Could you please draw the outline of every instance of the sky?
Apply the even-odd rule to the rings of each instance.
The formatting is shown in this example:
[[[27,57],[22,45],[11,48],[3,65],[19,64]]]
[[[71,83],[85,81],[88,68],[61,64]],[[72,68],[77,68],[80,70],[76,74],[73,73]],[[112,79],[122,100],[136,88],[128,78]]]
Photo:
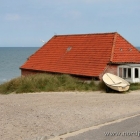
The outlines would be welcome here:
[[[41,47],[43,44],[42,39],[46,42],[50,39],[55,35],[70,34],[83,34],[96,33],[117,32],[120,34],[134,46],[140,46],[140,0],[0,0],[0,47]]]

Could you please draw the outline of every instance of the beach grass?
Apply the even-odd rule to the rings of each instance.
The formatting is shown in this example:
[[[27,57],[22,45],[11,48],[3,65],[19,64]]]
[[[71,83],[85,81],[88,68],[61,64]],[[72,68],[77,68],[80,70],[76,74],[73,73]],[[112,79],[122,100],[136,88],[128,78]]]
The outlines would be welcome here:
[[[140,88],[140,83],[131,83],[130,86],[129,90],[139,90]]]
[[[100,84],[95,84],[94,80],[91,80],[91,82],[86,82],[77,78],[73,77],[69,75],[63,75],[65,74],[60,75],[46,74],[34,74],[36,75],[23,76],[13,79],[0,85],[0,93],[2,94],[17,93],[24,93],[41,92],[49,92],[54,91],[52,92],[67,91],[91,91],[104,90],[105,88],[105,86],[103,82],[98,83]]]

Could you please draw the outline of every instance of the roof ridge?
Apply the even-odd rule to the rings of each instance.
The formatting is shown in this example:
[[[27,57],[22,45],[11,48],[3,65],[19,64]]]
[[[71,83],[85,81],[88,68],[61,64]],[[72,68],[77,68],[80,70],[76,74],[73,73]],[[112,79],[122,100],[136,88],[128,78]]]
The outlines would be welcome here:
[[[115,43],[116,45],[116,39],[118,34],[119,33],[115,32],[114,37],[112,49],[111,54],[110,63],[113,59],[114,53]]]
[[[82,35],[80,36],[87,35],[97,35],[110,34],[116,34],[118,32],[108,32],[104,33],[91,33],[79,34],[66,34],[58,35],[54,35],[54,37],[61,36],[78,36]]]

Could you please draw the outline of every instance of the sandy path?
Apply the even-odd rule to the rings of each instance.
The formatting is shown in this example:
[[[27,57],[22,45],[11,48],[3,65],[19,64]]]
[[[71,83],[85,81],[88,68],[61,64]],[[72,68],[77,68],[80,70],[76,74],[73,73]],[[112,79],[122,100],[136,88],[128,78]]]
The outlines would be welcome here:
[[[64,134],[62,133],[71,132],[83,128],[103,123],[107,121],[115,120],[116,119],[134,114],[140,113],[140,91],[134,91],[127,94],[109,94],[98,92],[92,92],[86,93],[87,92],[78,93],[80,92],[49,93],[21,94],[0,95],[0,140],[23,140],[30,139],[34,138],[38,136],[46,136]]]

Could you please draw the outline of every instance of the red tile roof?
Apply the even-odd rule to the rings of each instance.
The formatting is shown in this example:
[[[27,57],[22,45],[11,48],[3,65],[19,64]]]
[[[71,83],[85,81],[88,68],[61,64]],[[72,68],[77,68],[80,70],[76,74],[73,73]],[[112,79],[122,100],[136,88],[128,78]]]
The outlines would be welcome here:
[[[120,35],[116,33],[116,40],[115,40],[113,49],[111,61],[114,63],[124,63],[122,62],[127,63],[140,63],[140,51],[138,50],[131,44]]]
[[[20,68],[23,69],[34,70],[50,72],[54,72],[72,74],[90,76],[98,76],[103,72],[106,67],[107,63],[140,63],[140,54],[138,50],[134,47],[120,35],[117,33],[101,33],[97,34],[91,34],[69,35],[56,35],[53,37],[44,45],[36,52],[32,55],[29,58]]]

